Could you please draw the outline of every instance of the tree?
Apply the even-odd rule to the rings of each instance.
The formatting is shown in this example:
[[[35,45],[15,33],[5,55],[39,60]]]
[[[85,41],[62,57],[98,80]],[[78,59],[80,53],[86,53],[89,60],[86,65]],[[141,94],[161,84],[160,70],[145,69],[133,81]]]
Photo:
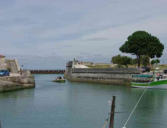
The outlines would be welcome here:
[[[137,57],[138,67],[140,67],[141,56],[144,55],[145,55],[151,58],[157,57],[157,58],[161,57],[164,49],[164,46],[157,37],[153,36],[147,32],[143,31],[137,31],[135,32],[127,38],[127,41],[120,47],[120,51],[124,53],[129,53],[133,55],[136,55]]]
[[[118,55],[117,56],[113,56],[112,59],[111,63],[112,62],[114,64],[118,64],[119,67],[121,67],[121,65],[125,65],[127,68],[129,63],[130,65],[132,61],[132,59],[130,57]]]
[[[151,63],[152,65],[160,63],[160,60],[158,59],[154,59],[156,60],[152,60]]]
[[[132,65],[136,65],[137,63],[137,59],[135,58],[136,59],[132,59],[131,62]]]
[[[149,65],[150,63],[150,58],[147,56],[141,56],[141,60],[140,60],[143,66],[145,66],[145,67]]]

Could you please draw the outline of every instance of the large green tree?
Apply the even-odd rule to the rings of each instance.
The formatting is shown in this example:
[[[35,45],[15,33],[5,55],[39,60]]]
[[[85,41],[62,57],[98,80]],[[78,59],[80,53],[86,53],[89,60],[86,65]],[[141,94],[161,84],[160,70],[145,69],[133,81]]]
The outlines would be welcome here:
[[[150,58],[149,57],[144,55],[145,56],[141,56],[141,60],[140,60],[142,65],[146,67],[147,66],[150,64]]]
[[[120,51],[122,51],[124,53],[129,53],[133,55],[137,55],[138,67],[140,67],[140,62],[142,54],[143,55],[147,56],[151,58],[157,57],[157,58],[161,57],[164,49],[164,46],[157,37],[154,36],[145,31],[137,31],[135,32],[127,38],[127,41],[120,47]]]

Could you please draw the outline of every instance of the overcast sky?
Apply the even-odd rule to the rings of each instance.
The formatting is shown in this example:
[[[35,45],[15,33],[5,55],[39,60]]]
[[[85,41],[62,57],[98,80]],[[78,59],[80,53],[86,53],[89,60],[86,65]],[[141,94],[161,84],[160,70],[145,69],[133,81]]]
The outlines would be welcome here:
[[[91,57],[92,56],[100,56],[111,57],[111,56],[119,53],[118,49],[125,41],[128,35],[137,30],[145,30],[159,38],[162,43],[167,44],[167,0],[0,0],[0,53],[3,54],[18,55],[16,54],[25,55],[56,56],[73,57],[83,55]]]

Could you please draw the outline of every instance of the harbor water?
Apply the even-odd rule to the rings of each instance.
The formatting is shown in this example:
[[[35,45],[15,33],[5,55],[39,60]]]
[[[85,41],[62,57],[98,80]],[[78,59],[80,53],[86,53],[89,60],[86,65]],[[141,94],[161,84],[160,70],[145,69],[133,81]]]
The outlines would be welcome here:
[[[116,96],[116,106],[115,115],[114,128],[122,128],[134,106],[142,93],[144,89],[126,87],[126,86],[103,85],[99,84],[81,83],[73,83],[66,81],[66,83],[56,83],[52,82],[58,75],[35,75],[36,84],[36,88],[3,93],[0,93],[0,119],[2,128],[102,128],[103,125],[109,113],[110,109],[109,101],[112,100],[112,96]],[[126,128],[167,128],[167,90],[159,89],[148,89],[128,123]]]

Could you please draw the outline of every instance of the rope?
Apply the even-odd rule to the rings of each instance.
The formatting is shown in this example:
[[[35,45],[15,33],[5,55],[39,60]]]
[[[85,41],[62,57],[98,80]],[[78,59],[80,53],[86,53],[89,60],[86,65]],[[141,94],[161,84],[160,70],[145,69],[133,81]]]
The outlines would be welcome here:
[[[108,116],[104,123],[103,127],[101,128],[106,128],[107,125],[109,120],[109,113]]]
[[[126,126],[131,117],[138,105],[144,95],[147,90],[147,88],[145,88],[138,101],[132,110],[127,120],[123,126],[123,128],[126,128]]]
[[[102,128],[106,128],[106,127],[108,123],[108,119],[106,119]]]

